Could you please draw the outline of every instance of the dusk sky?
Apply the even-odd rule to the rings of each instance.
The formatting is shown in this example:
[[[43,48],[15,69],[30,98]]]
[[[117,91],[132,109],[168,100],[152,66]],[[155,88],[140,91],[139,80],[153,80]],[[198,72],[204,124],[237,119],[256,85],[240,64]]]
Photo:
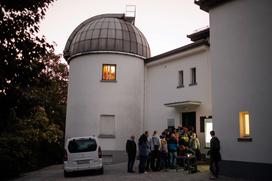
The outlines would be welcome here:
[[[136,5],[136,20],[135,24],[142,32],[148,40],[151,50],[151,55],[154,56],[190,43],[190,40],[185,36],[192,33],[199,29],[206,27],[209,25],[208,13],[200,10],[198,6],[194,4],[194,0],[75,0],[58,0],[50,6],[46,14],[45,18],[41,23],[40,34],[45,36],[49,42],[54,42],[57,44],[56,49],[56,53],[62,53],[69,36],[72,32],[80,23],[89,18],[100,14],[109,13],[126,13],[126,5]]]

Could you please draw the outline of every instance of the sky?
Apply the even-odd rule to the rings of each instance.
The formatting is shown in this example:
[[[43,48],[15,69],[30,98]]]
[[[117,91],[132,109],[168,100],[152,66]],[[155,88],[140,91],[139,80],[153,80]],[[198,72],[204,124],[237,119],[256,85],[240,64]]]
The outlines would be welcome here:
[[[39,35],[44,35],[49,43],[55,42],[56,53],[62,53],[68,38],[72,32],[80,23],[89,18],[100,14],[109,13],[126,13],[126,5],[136,5],[136,16],[135,25],[145,36],[149,44],[151,51],[151,55],[154,56],[188,44],[190,41],[186,36],[200,29],[207,27],[209,24],[209,18],[207,13],[199,9],[199,6],[195,5],[193,0],[56,0],[48,9],[44,19],[41,23]]]

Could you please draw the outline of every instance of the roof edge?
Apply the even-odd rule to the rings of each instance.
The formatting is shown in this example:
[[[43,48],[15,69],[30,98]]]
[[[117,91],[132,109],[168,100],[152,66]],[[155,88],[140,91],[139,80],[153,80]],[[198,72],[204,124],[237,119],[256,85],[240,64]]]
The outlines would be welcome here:
[[[227,2],[231,1],[233,0],[194,0],[194,3],[200,6],[200,9],[204,11],[209,12],[210,9],[220,5]]]
[[[138,54],[131,53],[119,51],[102,51],[98,50],[100,51],[92,51],[81,53],[80,53],[70,56],[67,60],[67,61],[69,65],[72,60],[73,59],[79,56],[85,55],[96,54],[113,54],[126,55],[136,57],[141,59],[144,60],[146,59],[146,57],[138,55]]]
[[[189,37],[191,41],[195,42],[199,40],[208,38],[210,35],[210,28],[207,28],[203,29],[194,33],[187,35],[188,39]]]
[[[161,54],[155,56],[147,59],[146,58],[145,63],[148,63],[156,61],[162,58],[164,58],[168,56],[169,56],[182,52],[198,47],[202,45],[206,45],[208,46],[210,45],[208,41],[209,40],[203,39],[197,41],[186,45],[175,49]]]

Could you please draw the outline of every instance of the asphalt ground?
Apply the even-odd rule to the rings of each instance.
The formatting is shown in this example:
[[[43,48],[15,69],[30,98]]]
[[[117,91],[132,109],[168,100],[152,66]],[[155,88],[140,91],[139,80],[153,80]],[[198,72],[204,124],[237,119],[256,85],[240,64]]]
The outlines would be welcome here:
[[[138,172],[132,173],[127,173],[126,170],[127,163],[117,163],[119,164],[104,165],[104,175],[99,175],[94,172],[85,172],[76,174],[71,177],[65,178],[63,174],[63,165],[55,165],[44,168],[43,169],[27,173],[18,178],[14,180],[19,181],[53,181],[57,180],[58,181],[64,180],[87,181],[208,181],[210,176],[209,172],[208,165],[198,165],[198,172],[196,173],[189,174],[188,171],[184,171],[182,168],[177,170],[175,169],[170,169],[166,171],[154,172],[149,172],[142,174],[136,173]],[[226,181],[244,181],[246,180],[240,179],[221,176],[215,180]],[[137,172],[138,162],[136,162],[134,167]]]

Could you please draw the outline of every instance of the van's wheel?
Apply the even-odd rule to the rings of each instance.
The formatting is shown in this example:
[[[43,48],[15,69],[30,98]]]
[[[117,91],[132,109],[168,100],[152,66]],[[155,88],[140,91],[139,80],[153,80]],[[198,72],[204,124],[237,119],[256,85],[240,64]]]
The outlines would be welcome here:
[[[104,168],[102,167],[103,168],[99,169],[98,173],[102,175],[104,172]]]

